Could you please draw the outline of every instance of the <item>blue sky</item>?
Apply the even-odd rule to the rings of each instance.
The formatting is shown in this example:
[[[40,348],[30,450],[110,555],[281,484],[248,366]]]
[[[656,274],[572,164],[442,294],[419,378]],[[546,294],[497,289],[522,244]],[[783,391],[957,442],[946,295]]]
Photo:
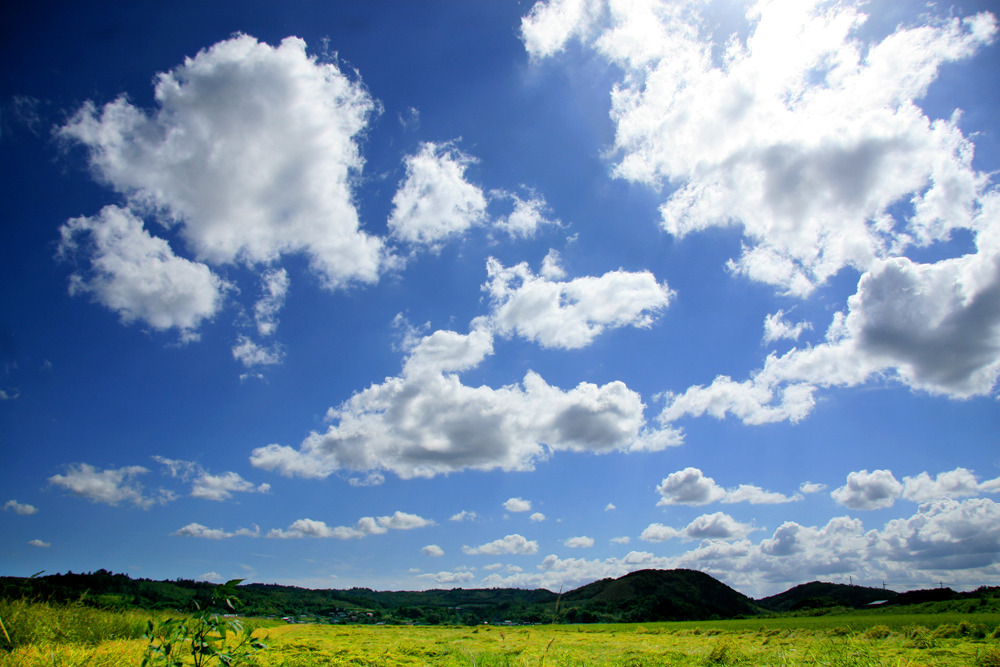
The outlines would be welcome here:
[[[1000,575],[1000,410],[1000,213],[996,18],[986,3],[683,2],[550,0],[545,2],[440,2],[32,4],[3,10],[0,146],[2,175],[0,375],[0,557],[5,575],[107,569],[147,578],[245,579],[321,588],[570,587],[648,567],[699,569],[754,597],[816,579],[908,588],[996,584]]]

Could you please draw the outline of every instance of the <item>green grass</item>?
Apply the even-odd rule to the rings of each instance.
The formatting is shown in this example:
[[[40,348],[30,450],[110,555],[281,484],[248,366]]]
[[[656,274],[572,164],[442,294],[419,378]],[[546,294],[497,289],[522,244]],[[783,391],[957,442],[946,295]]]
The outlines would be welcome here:
[[[836,616],[764,618],[705,622],[528,626],[520,627],[268,625],[256,631],[269,647],[253,656],[251,664],[261,667],[391,666],[494,667],[706,667],[735,665],[761,667],[1000,667],[1000,614],[871,614],[866,612]],[[171,616],[160,612],[112,612],[76,605],[0,601],[0,618],[11,639],[0,633],[0,667],[83,666],[105,667],[140,664],[147,643],[141,638],[147,619]]]

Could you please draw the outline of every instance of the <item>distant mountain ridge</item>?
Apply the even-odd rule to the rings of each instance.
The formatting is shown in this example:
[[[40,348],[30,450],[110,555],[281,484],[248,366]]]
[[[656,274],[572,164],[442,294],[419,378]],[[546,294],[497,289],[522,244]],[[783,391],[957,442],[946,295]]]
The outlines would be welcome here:
[[[646,569],[615,578],[606,578],[560,594],[544,589],[487,588],[483,589],[437,589],[422,591],[377,591],[366,588],[312,590],[275,584],[251,583],[238,587],[246,615],[282,617],[313,622],[342,623],[413,623],[436,624],[639,622],[722,619],[776,613],[821,611],[841,607],[863,608],[879,600],[891,605],[928,604],[952,600],[992,608],[1000,604],[1000,589],[983,587],[972,593],[958,593],[945,588],[899,594],[886,589],[813,581],[755,601],[703,572],[686,569],[662,570]],[[195,602],[202,608],[211,607],[213,584],[188,580],[154,581],[101,570],[85,574],[70,573],[31,577],[0,577],[0,598],[79,602],[109,608],[190,609]]]

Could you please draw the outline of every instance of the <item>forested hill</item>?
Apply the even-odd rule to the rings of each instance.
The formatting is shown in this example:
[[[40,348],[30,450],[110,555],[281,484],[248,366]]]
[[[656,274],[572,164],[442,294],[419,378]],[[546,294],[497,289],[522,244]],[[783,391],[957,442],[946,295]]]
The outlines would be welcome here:
[[[888,601],[899,595],[894,591],[887,589],[815,581],[801,584],[779,594],[758,600],[759,605],[773,611],[783,612],[839,606],[859,608],[878,601]]]
[[[316,622],[359,623],[422,623],[431,624],[636,622],[728,618],[787,612],[822,613],[823,609],[861,608],[876,600],[888,600],[890,604],[923,605],[976,604],[992,608],[1000,599],[1000,590],[986,587],[972,593],[957,593],[945,588],[899,594],[884,589],[817,582],[797,586],[781,594],[754,601],[701,571],[679,570],[640,570],[616,579],[604,579],[561,594],[543,589],[528,590],[503,588],[412,591],[377,591],[369,589],[315,590],[273,584],[251,583],[238,587],[244,614]],[[0,598],[74,602],[112,608],[176,609],[213,608],[213,584],[188,580],[154,581],[101,570],[85,574],[70,573],[30,577],[0,577]]]

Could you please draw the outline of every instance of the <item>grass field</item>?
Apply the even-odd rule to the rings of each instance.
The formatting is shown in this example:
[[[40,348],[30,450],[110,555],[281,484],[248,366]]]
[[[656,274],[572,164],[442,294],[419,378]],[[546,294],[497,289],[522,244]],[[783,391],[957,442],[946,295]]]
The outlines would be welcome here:
[[[1000,667],[1000,614],[852,614],[843,616],[787,617],[725,621],[628,625],[555,625],[516,627],[274,625],[256,630],[269,647],[253,656],[247,664],[269,667],[432,665],[474,667],[513,666],[552,667],[566,666],[633,667],[661,665],[860,666],[949,666]],[[149,612],[107,612],[76,605],[55,606],[42,603],[0,602],[0,667],[140,665],[147,642],[141,637]]]

